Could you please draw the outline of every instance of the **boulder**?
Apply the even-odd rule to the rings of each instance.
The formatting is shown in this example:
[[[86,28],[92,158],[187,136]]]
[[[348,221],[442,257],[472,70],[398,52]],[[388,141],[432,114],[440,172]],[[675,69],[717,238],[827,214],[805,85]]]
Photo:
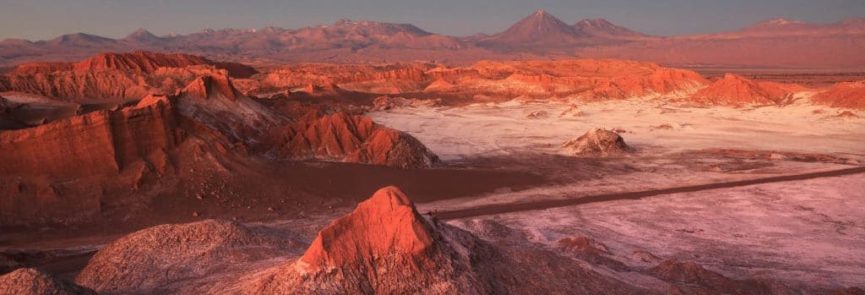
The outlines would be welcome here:
[[[583,135],[567,142],[562,145],[564,152],[571,155],[584,156],[599,156],[618,155],[627,153],[633,150],[625,142],[623,138],[618,133],[600,128],[596,128],[589,131]]]

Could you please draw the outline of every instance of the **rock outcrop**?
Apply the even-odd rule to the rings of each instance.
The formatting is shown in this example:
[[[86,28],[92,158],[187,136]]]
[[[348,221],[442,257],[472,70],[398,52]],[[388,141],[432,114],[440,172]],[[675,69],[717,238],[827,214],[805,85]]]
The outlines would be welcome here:
[[[18,91],[66,100],[119,99],[137,99],[151,93],[169,93],[174,91],[173,86],[188,82],[182,73],[169,73],[168,69],[182,69],[196,66],[200,66],[226,70],[230,73],[242,77],[248,77],[255,73],[255,69],[239,64],[214,62],[201,57],[182,54],[167,54],[147,52],[136,52],[132,53],[103,53],[76,63],[33,63],[20,65],[4,76],[0,91]],[[180,82],[168,83],[172,78],[181,80]]]
[[[747,105],[770,105],[783,104],[789,102],[795,92],[801,91],[805,89],[797,85],[791,85],[772,82],[758,81],[754,81],[732,74],[726,74],[724,77],[714,82],[707,87],[702,89],[695,93],[689,98],[689,102],[701,104],[712,105],[744,106]]]
[[[813,97],[813,101],[830,106],[835,107],[855,109],[865,110],[865,80],[861,81],[839,83],[824,91],[820,92]]]
[[[245,292],[260,294],[496,294],[559,293],[566,289],[569,294],[595,294],[599,293],[636,294],[638,290],[584,269],[551,253],[542,251],[511,251],[500,249],[464,231],[420,215],[406,195],[393,186],[378,191],[369,199],[359,204],[355,211],[333,222],[321,231],[303,256],[295,262],[275,269],[272,274],[246,284],[242,287]]]
[[[627,145],[622,137],[618,133],[600,128],[596,128],[587,132],[583,135],[567,142],[562,145],[564,152],[571,155],[586,156],[597,156],[620,155],[633,150]]]
[[[685,93],[705,86],[709,82],[696,72],[662,67],[651,63],[617,60],[531,60],[527,61],[481,61],[469,66],[457,67],[423,64],[394,64],[385,66],[309,64],[284,67],[266,74],[261,80],[261,88],[266,89],[290,89],[301,88],[310,83],[317,85],[337,84],[347,90],[383,94],[406,94],[421,93],[462,97],[472,97],[479,94],[505,100],[520,97],[547,99],[551,97],[568,97],[592,100],[605,99],[617,99]]]
[[[277,130],[271,136],[269,145],[274,147],[274,152],[280,157],[298,160],[319,160],[380,165],[403,168],[421,168],[430,167],[438,161],[438,157],[411,135],[376,124],[369,117],[340,112],[320,115],[315,113],[309,114],[292,124]]]
[[[4,163],[0,168],[0,175],[34,176],[45,175],[59,179],[73,178],[82,175],[101,175],[117,173],[130,163],[144,159],[156,152],[162,152],[175,146],[179,140],[180,135],[175,132],[176,122],[172,107],[166,100],[146,105],[113,110],[99,111],[56,121],[28,129],[14,130],[0,132],[0,162]]]
[[[225,70],[209,71],[198,77],[176,94],[178,112],[224,134],[235,142],[255,142],[268,130],[282,123],[282,119],[263,105],[237,91]]]
[[[287,253],[293,243],[239,224],[226,221],[206,220],[194,223],[175,225],[162,225],[135,232],[113,242],[98,252],[76,278],[77,283],[103,293],[125,293],[158,292],[159,288],[177,280],[199,277],[226,269],[239,262],[247,262]]]
[[[0,294],[5,295],[44,295],[48,294],[53,295],[95,295],[97,293],[89,289],[67,282],[62,281],[38,270],[31,268],[22,268],[7,274],[0,276]]]

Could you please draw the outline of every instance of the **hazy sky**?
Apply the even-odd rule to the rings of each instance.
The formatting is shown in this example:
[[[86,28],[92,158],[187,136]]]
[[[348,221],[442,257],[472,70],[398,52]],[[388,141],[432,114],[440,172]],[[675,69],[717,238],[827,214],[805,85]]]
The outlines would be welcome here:
[[[817,22],[833,22],[844,18],[865,16],[865,0],[535,0],[363,0],[153,0],[0,0],[0,38],[49,39],[65,33],[84,32],[110,37],[121,37],[139,28],[145,28],[159,35],[194,32],[206,28],[258,28],[266,26],[293,28],[330,23],[343,18],[405,23],[412,23],[428,31],[453,35],[470,35],[478,32],[493,33],[501,31],[519,19],[538,9],[545,9],[569,24],[583,18],[604,17],[615,23],[651,34],[666,35],[721,31],[739,28],[745,25],[772,18],[780,17]]]

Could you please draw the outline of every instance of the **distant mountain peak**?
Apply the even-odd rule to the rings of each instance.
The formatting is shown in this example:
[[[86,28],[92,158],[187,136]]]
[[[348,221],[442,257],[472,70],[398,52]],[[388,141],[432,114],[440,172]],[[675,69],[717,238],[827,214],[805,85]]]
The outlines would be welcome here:
[[[592,19],[585,19],[578,22],[573,26],[576,31],[597,37],[613,38],[634,37],[645,37],[647,35],[615,24],[603,18],[596,18]]]
[[[129,41],[149,41],[160,40],[161,38],[159,37],[147,30],[142,28],[140,28],[125,37],[124,40]]]
[[[49,44],[60,45],[71,45],[82,46],[102,44],[111,43],[115,41],[115,40],[108,38],[90,34],[83,33],[75,33],[63,35],[56,38],[48,41]]]
[[[580,37],[576,31],[570,26],[554,16],[541,9],[536,11],[522,19],[510,27],[505,31],[487,38],[487,42],[518,45],[522,44],[543,43],[547,45],[557,45],[565,43],[572,43]]]

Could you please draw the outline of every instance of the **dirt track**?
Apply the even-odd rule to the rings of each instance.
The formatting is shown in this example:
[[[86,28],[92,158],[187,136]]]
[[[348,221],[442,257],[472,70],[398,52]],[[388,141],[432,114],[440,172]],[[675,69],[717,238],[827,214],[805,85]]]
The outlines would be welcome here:
[[[600,202],[622,200],[636,200],[654,196],[678,193],[683,193],[726,188],[781,182],[804,180],[818,178],[842,176],[854,174],[865,173],[865,167],[850,168],[819,172],[761,178],[755,179],[686,186],[641,191],[583,196],[570,199],[546,200],[528,202],[497,204],[472,208],[437,212],[436,215],[439,219],[446,220],[458,219],[478,216],[500,214],[525,211],[538,210]]]

